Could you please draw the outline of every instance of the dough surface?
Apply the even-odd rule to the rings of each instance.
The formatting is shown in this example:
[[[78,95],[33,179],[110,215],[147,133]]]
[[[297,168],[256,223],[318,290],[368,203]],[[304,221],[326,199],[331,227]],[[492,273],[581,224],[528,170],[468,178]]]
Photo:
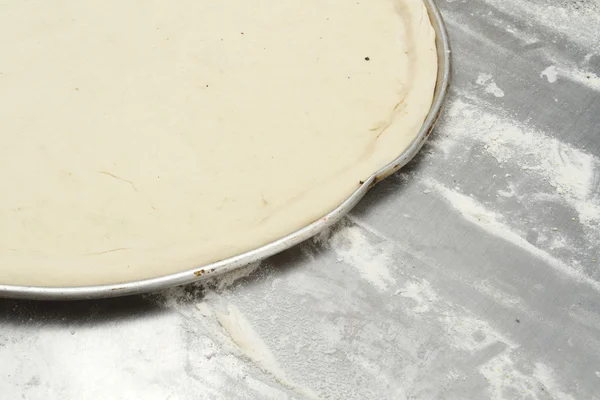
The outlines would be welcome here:
[[[9,0],[0,6],[0,185],[0,284],[47,286],[74,286],[120,283],[188,270],[256,248],[297,230],[331,211],[357,189],[359,182],[397,157],[416,136],[430,108],[437,74],[435,35],[422,0],[213,0],[143,1],[132,0],[32,1]]]

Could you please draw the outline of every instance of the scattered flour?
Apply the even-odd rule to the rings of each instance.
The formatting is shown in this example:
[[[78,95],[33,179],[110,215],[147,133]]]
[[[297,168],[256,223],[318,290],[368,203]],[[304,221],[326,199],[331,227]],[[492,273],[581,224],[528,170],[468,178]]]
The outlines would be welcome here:
[[[540,77],[545,77],[549,83],[554,83],[557,81],[558,77],[558,72],[556,68],[556,66],[552,65],[547,68],[541,72]]]
[[[600,292],[600,282],[596,281],[575,268],[551,256],[551,255],[530,243],[516,232],[503,221],[503,217],[496,213],[487,209],[470,197],[448,188],[439,182],[431,178],[427,178],[424,183],[427,187],[435,190],[455,209],[462,214],[466,220],[478,226],[490,234],[503,239],[517,246],[538,258],[545,261],[550,266],[559,272],[578,282],[585,284]]]
[[[355,268],[361,276],[374,286],[381,290],[385,290],[396,282],[390,271],[389,266],[392,265],[394,260],[389,256],[389,251],[385,242],[375,243],[369,240],[358,226],[343,226],[332,234],[329,243],[341,261]]]
[[[403,297],[411,299],[416,303],[412,310],[416,314],[427,312],[430,310],[430,304],[438,299],[437,295],[431,288],[429,282],[423,280],[419,282],[415,281],[408,282],[402,289],[399,289],[397,293]]]
[[[491,399],[496,400],[502,400],[518,396],[522,398],[541,399],[537,394],[536,382],[532,377],[525,374],[514,367],[514,362],[511,356],[511,351],[505,351],[504,353],[492,359],[487,363],[479,367],[480,374],[484,376],[489,383]]]
[[[211,317],[213,314],[211,309],[208,304],[204,301],[201,302],[196,304],[196,307],[202,316],[207,317]]]
[[[485,87],[485,93],[491,94],[497,97],[504,97],[504,92],[497,85],[492,78],[492,75],[488,74],[480,73],[476,81],[478,85]]]
[[[592,71],[586,70],[582,70],[578,68],[572,68],[572,69],[560,72],[567,78],[592,90],[600,92],[600,77]]]
[[[576,210],[580,221],[585,224],[591,225],[600,221],[600,200],[593,191],[596,189],[595,178],[600,165],[600,160],[592,155],[512,120],[490,112],[463,99],[454,101],[448,111],[449,116],[452,117],[452,125],[447,128],[458,136],[442,138],[442,147],[445,153],[468,139],[476,140],[484,144],[484,149],[501,164],[511,161],[520,166],[521,170],[533,173],[556,189],[556,194]]]
[[[218,322],[227,332],[233,341],[246,356],[262,368],[266,372],[273,374],[277,379],[285,380],[285,374],[276,361],[270,350],[253,329],[251,325],[240,312],[235,305],[229,304],[227,308],[228,313],[223,313],[219,312],[216,314]]]
[[[189,321],[201,323],[203,334],[207,337],[220,342],[222,350],[220,354],[211,354],[210,357],[225,357],[229,354],[239,353],[284,388],[306,399],[316,399],[320,397],[309,388],[297,384],[292,381],[278,362],[270,348],[256,331],[251,323],[235,304],[229,303],[223,295],[222,289],[217,285],[215,291],[208,289],[202,300],[194,305],[201,317],[198,318],[186,311],[186,305],[179,305],[177,301],[171,304],[172,308],[186,315]],[[283,394],[281,389],[261,381],[259,376],[246,375],[245,379],[247,386],[261,393],[266,398],[288,398],[287,394]],[[189,299],[183,287],[171,292],[171,298]],[[236,274],[234,270],[230,277],[223,276],[230,285],[237,279],[248,275]],[[228,338],[233,346],[227,343]],[[252,265],[254,269],[258,266]]]
[[[551,368],[544,364],[539,362],[535,364],[533,375],[538,381],[539,383],[543,384],[546,389],[553,394],[554,397],[559,400],[575,400],[573,396],[567,394],[560,390],[554,379],[554,372]]]
[[[443,311],[443,316],[442,320],[446,331],[450,336],[452,345],[459,349],[467,351],[471,354],[496,345],[503,349],[507,347],[514,348],[518,347],[509,339],[491,327],[489,323],[469,315],[466,311],[458,312]]]
[[[585,49],[598,49],[600,45],[598,41],[600,34],[600,6],[599,2],[589,1],[567,2],[561,6],[543,1],[527,0],[483,0],[491,6],[510,15],[518,15],[522,21],[528,21],[530,26],[540,26],[554,33],[555,36],[566,37]]]
[[[258,261],[224,274],[215,278],[211,280],[207,281],[207,283],[213,283],[219,291],[231,286],[240,279],[247,277],[257,270],[261,265],[261,261]]]
[[[559,75],[564,78],[595,91],[600,91],[600,77],[592,71],[579,69],[579,67],[572,63],[563,62],[560,67],[553,65],[547,68],[541,72],[540,77],[545,77],[549,83],[555,83],[558,79]]]
[[[421,318],[425,316],[432,318],[444,336],[444,340],[448,340],[454,348],[472,355],[479,354],[488,355],[478,365],[477,370],[488,382],[488,395],[495,400],[502,400],[515,397],[542,400],[547,395],[563,400],[574,400],[556,383],[554,371],[543,362],[535,362],[535,371],[526,371],[519,366],[521,358],[519,345],[492,327],[489,323],[478,318],[465,309],[445,300],[434,292],[430,284],[424,280],[414,280],[408,282],[400,291],[403,296],[411,299],[416,303],[416,307],[412,310],[415,317]],[[461,378],[460,374],[451,370],[447,376],[449,380],[455,381]]]
[[[490,298],[495,302],[505,307],[518,310],[522,313],[529,314],[530,312],[527,307],[523,305],[523,300],[517,295],[513,293],[508,294],[502,291],[487,283],[487,280],[482,280],[484,281],[474,283],[472,286],[479,292]]]
[[[290,386],[284,372],[280,367],[268,346],[262,340],[260,336],[256,333],[247,319],[243,316],[235,305],[229,304],[227,308],[227,313],[216,312],[217,322],[223,327],[230,337],[233,342],[237,345],[241,352],[265,372],[270,374],[279,382],[287,386]]]
[[[516,189],[514,184],[510,182],[507,183],[508,189],[509,190],[503,190],[501,189],[497,191],[497,194],[502,197],[509,198],[515,197],[517,193]]]
[[[139,398],[150,399],[174,399],[197,398],[199,392],[205,398],[239,398],[235,393],[238,384],[248,393],[244,378],[253,373],[242,361],[222,349],[221,342],[203,333],[204,329],[192,315],[189,319],[178,313],[162,312],[126,319],[86,325],[74,324],[68,329],[60,324],[42,325],[33,332],[21,331],[21,336],[14,333],[12,346],[0,346],[0,359],[12,361],[0,364],[0,390],[4,393],[11,393],[10,384],[4,377],[12,374],[15,366],[20,366],[24,369],[11,381],[26,389],[26,398],[96,399],[100,398],[123,399]],[[279,398],[285,398],[286,392],[278,389],[274,383],[270,390],[279,390]],[[258,398],[262,398],[262,391],[249,390]],[[36,386],[27,385],[27,381],[38,381]]]

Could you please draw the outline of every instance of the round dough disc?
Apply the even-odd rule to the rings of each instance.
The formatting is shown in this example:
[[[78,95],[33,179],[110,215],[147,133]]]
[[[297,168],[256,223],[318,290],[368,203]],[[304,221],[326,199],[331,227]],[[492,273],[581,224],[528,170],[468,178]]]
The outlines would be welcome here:
[[[416,136],[431,105],[437,73],[435,35],[422,0],[218,0],[138,1],[134,0],[32,1],[7,0],[0,11],[0,182],[3,189],[0,198],[0,284],[47,286],[78,286],[128,282],[188,270],[257,248],[301,228],[331,211],[357,189],[359,182],[397,157]]]

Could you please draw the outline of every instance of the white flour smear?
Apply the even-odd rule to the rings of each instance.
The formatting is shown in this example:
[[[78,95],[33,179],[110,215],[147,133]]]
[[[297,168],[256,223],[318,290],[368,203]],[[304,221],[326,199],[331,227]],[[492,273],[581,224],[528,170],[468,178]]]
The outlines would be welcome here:
[[[591,71],[587,70],[583,70],[576,68],[568,70],[561,71],[564,76],[571,80],[589,88],[590,89],[600,92],[600,77],[595,73]]]
[[[402,293],[409,293],[407,297],[413,301],[412,311],[416,318],[430,317],[434,325],[430,329],[437,334],[442,335],[444,341],[449,341],[456,350],[472,354],[488,354],[477,367],[478,373],[488,381],[488,391],[486,398],[500,400],[518,397],[539,400],[545,399],[548,395],[554,398],[564,400],[573,400],[571,396],[567,395],[556,381],[554,371],[543,362],[536,362],[534,371],[529,371],[521,367],[523,357],[519,345],[495,329],[488,323],[476,317],[466,310],[443,299],[433,291],[428,281],[421,280],[408,282],[406,286],[402,289]],[[449,381],[464,379],[459,371],[451,371],[448,376]]]
[[[541,72],[540,77],[545,77],[549,83],[555,83],[558,79],[558,72],[556,68],[556,66],[552,65],[545,69]]]
[[[492,75],[488,74],[480,73],[476,81],[477,84],[484,87],[485,93],[490,94],[496,97],[504,97],[504,91],[500,89],[492,78]]]
[[[430,304],[438,299],[437,295],[431,288],[429,282],[425,281],[420,282],[412,281],[406,284],[403,288],[398,290],[397,293],[402,296],[413,300],[417,305],[411,309],[416,314],[424,313],[430,311]]]
[[[482,107],[469,102],[465,99],[453,101],[447,112],[452,119],[452,124],[449,128],[460,138],[466,136],[484,142],[485,150],[501,163],[512,161],[521,164],[521,169],[538,172],[556,188],[558,194],[563,194],[575,205],[579,202],[585,202],[592,193],[595,170],[600,164],[594,156],[532,129],[511,119],[504,118],[500,115],[488,112]]]
[[[251,325],[240,312],[238,308],[234,305],[230,304],[227,308],[227,312],[217,312],[216,316],[219,323],[229,335],[232,340],[247,357],[262,368],[266,372],[273,374],[277,379],[286,382],[285,374],[281,369],[270,350],[253,329]]]
[[[575,400],[574,397],[560,390],[554,378],[555,372],[551,368],[544,364],[539,362],[535,364],[533,376],[535,378],[547,388],[553,394],[556,399],[561,400]]]
[[[600,71],[589,63],[594,56],[600,56],[600,4],[596,1],[582,1],[564,2],[560,7],[541,0],[483,0],[490,6],[490,10],[496,9],[501,12],[489,11],[478,16],[497,29],[501,29],[509,33],[524,46],[541,45],[534,51],[541,54],[550,65],[541,71],[540,76],[550,83],[569,81],[592,91],[600,91]],[[464,13],[458,13],[452,10],[445,10],[444,15],[448,24],[475,40],[484,42],[485,47],[492,48],[499,54],[512,57],[513,51],[477,31],[473,30]],[[553,46],[559,40],[565,40],[578,46],[580,51],[587,52],[580,60],[564,56],[564,52]],[[479,73],[477,84],[484,86],[486,93],[500,97],[504,97],[504,91],[497,87],[490,74]],[[480,67],[494,68],[484,64]],[[524,54],[524,60],[529,57]],[[536,28],[542,26],[542,30]]]
[[[595,52],[586,54],[581,63],[569,58],[565,58],[551,49],[542,49],[548,59],[556,63],[542,72],[550,83],[556,82],[562,78],[572,81],[591,90],[600,92],[600,82],[599,71],[592,68],[588,65],[593,55],[600,56],[600,1],[580,1],[566,2],[560,6],[554,5],[544,1],[514,0],[498,1],[486,0],[501,10],[513,14],[520,15],[520,19],[527,21],[534,21],[554,33],[557,37],[565,38],[578,44],[582,50]]]
[[[395,280],[391,274],[389,266],[394,264],[394,260],[389,255],[389,246],[384,243],[374,243],[368,239],[360,228],[356,226],[343,226],[335,231],[330,238],[329,243],[332,249],[339,256],[338,260],[348,264],[355,268],[363,278],[376,287],[381,290],[386,290],[388,285],[395,284]]]
[[[194,304],[195,295],[190,293],[185,287],[171,289],[168,298],[168,306],[183,316],[185,321],[181,327],[186,331],[190,330],[204,341],[214,343],[203,356],[212,361],[213,369],[211,373],[215,376],[236,374],[244,377],[237,383],[260,393],[260,398],[286,399],[299,397],[305,399],[319,399],[318,395],[308,388],[295,383],[289,378],[269,347],[254,328],[252,324],[236,305],[228,302],[222,289],[232,285],[235,281],[248,275],[235,271],[220,278],[226,283],[220,285],[217,277],[211,285],[217,288],[216,292],[206,289],[202,301]],[[228,364],[227,369],[221,369],[222,360],[236,360],[233,366]],[[249,268],[255,270],[258,266],[254,264]],[[252,366],[257,367],[259,371],[253,370]]]
[[[585,49],[594,49],[600,52],[600,43],[598,39],[600,35],[600,3],[593,1],[582,1],[564,2],[562,7],[543,0],[484,0],[490,5],[510,15],[518,15],[520,20],[529,21],[529,25],[540,26],[552,32],[557,36],[567,37]]]
[[[592,155],[508,118],[487,111],[483,106],[479,106],[463,97],[463,99],[454,101],[447,111],[450,122],[446,128],[449,134],[440,138],[441,148],[447,155],[457,146],[464,145],[469,139],[483,143],[483,149],[501,164],[513,166],[520,169],[523,175],[532,175],[536,180],[548,183],[555,189],[554,193],[547,193],[558,200],[566,203],[577,212],[576,216],[594,240],[600,237],[600,194],[597,183],[600,161]]]
[[[550,266],[559,272],[578,282],[588,285],[600,293],[600,282],[596,281],[575,268],[553,257],[546,252],[535,246],[530,243],[516,232],[508,225],[504,222],[504,218],[498,214],[485,208],[470,197],[448,188],[430,177],[424,181],[424,184],[438,193],[455,209],[468,221],[478,226],[490,234],[501,238],[526,251],[536,257],[544,261]]]
[[[287,378],[285,373],[281,368],[269,348],[255,331],[249,321],[243,316],[235,305],[229,304],[227,308],[227,313],[216,312],[217,320],[229,335],[232,341],[239,347],[240,351],[265,372],[273,376],[281,384],[306,398],[313,399],[319,398],[316,394],[306,388],[296,385]]]
[[[478,290],[477,291],[490,298],[495,302],[507,308],[515,309],[524,314],[530,314],[531,312],[526,306],[521,298],[517,294],[513,293],[506,293],[496,288],[487,282],[485,279],[484,281],[473,283],[473,287]]]
[[[247,277],[257,270],[261,265],[262,261],[258,261],[237,269],[215,278],[207,281],[207,284],[214,284],[218,290],[222,290],[232,285],[240,279]]]
[[[491,396],[490,398],[494,400],[501,400],[515,398],[531,399],[540,400],[550,398],[561,400],[575,400],[573,397],[565,393],[555,382],[551,369],[542,363],[536,363],[533,373],[525,373],[514,367],[515,361],[513,358],[516,353],[514,349],[509,348],[498,356],[479,368],[479,372],[488,380],[490,386]]]
[[[556,83],[560,78],[564,78],[595,91],[600,91],[600,77],[593,72],[593,71],[581,69],[572,63],[562,62],[560,67],[553,65],[547,68],[541,72],[540,76],[546,78],[549,83]]]
[[[123,320],[83,326],[77,323],[70,327],[45,325],[33,335],[24,333],[20,336],[13,335],[13,343],[9,346],[0,346],[0,359],[12,361],[0,363],[0,372],[3,376],[15,365],[28,366],[14,381],[27,390],[27,398],[88,399],[130,399],[135,398],[152,399],[226,398],[237,399],[246,398],[250,392],[257,398],[288,398],[288,393],[266,379],[263,387],[246,385],[246,378],[253,375],[261,380],[260,371],[254,371],[243,362],[224,349],[223,340],[206,334],[205,328],[192,313],[181,314],[169,311]],[[6,382],[2,378],[0,385],[3,394],[12,392],[3,386]],[[278,395],[269,397],[264,395],[274,391]],[[240,396],[241,390],[248,394]]]

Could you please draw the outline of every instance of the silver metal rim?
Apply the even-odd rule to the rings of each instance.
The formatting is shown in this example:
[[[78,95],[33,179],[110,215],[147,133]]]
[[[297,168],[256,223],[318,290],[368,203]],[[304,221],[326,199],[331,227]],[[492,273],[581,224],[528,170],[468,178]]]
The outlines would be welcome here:
[[[130,282],[121,284],[77,287],[47,287],[0,285],[0,297],[7,298],[41,300],[71,300],[115,297],[143,293],[190,283],[225,273],[276,254],[304,241],[337,222],[354,207],[370,188],[408,163],[419,151],[431,132],[439,116],[449,87],[451,74],[451,54],[449,40],[443,20],[437,7],[432,0],[423,0],[429,14],[431,22],[436,33],[436,41],[438,60],[438,75],[432,105],[420,131],[409,147],[401,155],[369,177],[355,192],[333,211],[303,228],[275,241],[256,249],[221,261],[189,270],[156,278]]]

